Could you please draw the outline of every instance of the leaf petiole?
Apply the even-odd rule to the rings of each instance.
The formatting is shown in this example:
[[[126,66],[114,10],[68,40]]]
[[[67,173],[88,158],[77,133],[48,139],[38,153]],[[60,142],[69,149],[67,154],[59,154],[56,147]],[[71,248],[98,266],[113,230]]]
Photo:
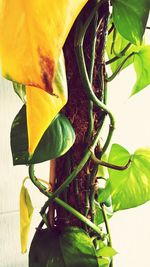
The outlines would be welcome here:
[[[96,163],[103,166],[111,169],[118,170],[122,171],[128,169],[128,166],[129,168],[131,161],[131,157],[128,161],[127,164],[126,164],[123,166],[119,166],[106,162],[101,160],[96,157],[93,151],[90,152],[92,153],[91,156],[92,160]]]

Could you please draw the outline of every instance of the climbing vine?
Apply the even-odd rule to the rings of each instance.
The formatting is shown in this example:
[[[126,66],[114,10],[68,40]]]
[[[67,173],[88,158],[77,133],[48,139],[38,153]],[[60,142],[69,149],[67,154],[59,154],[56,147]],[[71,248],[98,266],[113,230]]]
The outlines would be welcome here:
[[[1,23],[6,19],[6,34],[0,44],[0,49],[3,75],[13,82],[14,90],[22,100],[24,104],[12,123],[11,134],[11,147],[14,165],[23,164],[28,165],[30,181],[48,198],[40,212],[41,216],[41,221],[37,229],[30,248],[29,257],[29,267],[39,266],[68,267],[73,266],[114,267],[113,258],[117,253],[113,246],[109,224],[109,220],[116,211],[132,208],[141,205],[150,199],[150,177],[149,173],[150,155],[150,148],[138,148],[133,155],[119,144],[112,144],[109,155],[107,153],[115,128],[115,119],[107,103],[108,85],[123,69],[133,63],[137,79],[131,93],[133,95],[144,89],[150,82],[150,46],[144,43],[144,34],[148,18],[150,5],[148,0],[137,1],[133,0],[110,0],[71,1],[60,1],[60,5],[49,1],[30,3],[24,11],[20,0],[16,11],[22,14],[30,12],[31,16],[28,26],[30,30],[27,35],[27,21],[23,20],[21,30],[16,22],[19,34],[15,31],[15,40],[8,54],[6,52],[13,30],[10,26],[11,18],[6,18],[5,12],[11,8],[12,4],[8,3],[2,7]],[[20,196],[22,253],[26,252],[29,229],[33,211],[33,207],[25,183],[24,178]],[[54,182],[37,178],[34,168],[36,164],[50,159],[55,166]],[[84,95],[73,107],[73,93],[80,93],[71,87],[72,82],[74,88],[79,83]],[[84,135],[80,138],[80,130],[75,123],[75,118],[79,112],[87,114],[84,119],[82,113],[79,123],[84,129]],[[107,116],[109,120],[109,129],[105,139],[101,142],[102,130]],[[75,60],[76,75],[68,68],[70,61]],[[32,60],[26,64],[24,53],[28,55],[30,49]],[[23,48],[12,62],[13,57],[20,47]],[[69,59],[69,45],[74,57]],[[35,19],[37,14],[41,15],[41,20]],[[52,8],[48,15],[48,3]],[[34,28],[35,24],[40,34],[38,35]],[[28,38],[31,49],[27,48]],[[3,29],[0,25],[0,33],[3,33]],[[78,154],[77,145],[81,148]],[[65,39],[70,31],[69,39]],[[76,111],[72,117],[72,109]],[[106,177],[105,169],[109,170]],[[21,40],[26,41],[23,46]],[[23,64],[19,65],[22,58]],[[81,82],[75,81],[76,77]],[[15,46],[17,50],[11,50]],[[62,24],[61,15],[64,20]],[[42,9],[42,14],[38,11]]]

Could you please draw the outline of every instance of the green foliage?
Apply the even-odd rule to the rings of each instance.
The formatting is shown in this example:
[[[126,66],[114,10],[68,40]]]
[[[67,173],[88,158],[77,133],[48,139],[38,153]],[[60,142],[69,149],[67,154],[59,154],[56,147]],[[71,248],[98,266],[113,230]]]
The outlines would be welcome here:
[[[35,151],[32,158],[29,160],[28,147],[27,129],[26,120],[26,106],[24,105],[19,112],[15,118],[12,124],[11,133],[11,147],[14,165],[25,164],[33,164],[45,161],[51,159],[56,158],[62,155],[68,151],[68,150],[73,144],[75,140],[75,134],[73,129],[68,119],[62,114],[58,114],[48,128],[40,141],[38,146]]]
[[[106,207],[111,207],[112,205],[112,199],[110,195],[105,201],[104,203]]]
[[[112,257],[116,255],[117,254],[116,250],[109,246],[105,246],[101,248],[100,248],[96,253],[99,258],[100,256],[103,257]]]
[[[103,166],[99,165],[98,168],[98,170],[96,176],[98,177],[107,178],[108,177],[108,173],[107,169]],[[107,155],[105,152],[102,156],[101,160],[106,161],[107,161]]]
[[[23,103],[27,102],[25,101],[26,91],[25,85],[20,84],[15,82],[13,82],[13,86],[14,90],[18,96],[19,96]]]
[[[112,202],[114,211],[132,208],[141,205],[150,200],[150,175],[149,171],[150,161],[150,148],[142,148],[135,151],[135,152],[132,156],[132,161],[130,167],[126,170],[120,171],[109,169],[109,174],[110,178],[109,178],[105,189],[99,196],[99,201],[102,202],[110,195],[112,196]],[[118,144],[114,144],[111,149],[109,157],[109,162],[118,165],[124,165],[128,161],[131,156],[128,151]]]
[[[126,39],[132,43],[136,45],[137,45],[141,44],[146,25],[148,18],[150,5],[149,0],[138,0],[140,1],[134,0],[125,0],[127,1],[121,0],[112,0],[113,8],[113,20],[116,27],[119,33]]]
[[[89,117],[88,125],[91,131],[91,139],[88,144],[78,165],[74,166],[78,161],[78,157],[72,164],[70,163],[67,170],[68,177],[54,193],[46,193],[47,188],[42,185],[37,179],[33,179],[31,171],[33,166],[29,166],[29,174],[32,182],[37,186],[40,191],[53,200],[62,207],[84,222],[89,221],[86,226],[90,226],[87,233],[82,229],[75,227],[68,227],[62,228],[54,227],[50,229],[38,230],[36,232],[31,245],[29,257],[29,267],[109,267],[113,256],[118,253],[110,246],[111,238],[108,223],[108,219],[113,215],[112,208],[115,211],[132,208],[141,205],[150,199],[150,176],[149,172],[150,160],[150,149],[139,149],[132,155],[124,148],[118,144],[114,144],[111,149],[108,160],[104,152],[110,143],[113,132],[115,128],[115,120],[107,104],[106,93],[107,82],[112,80],[119,72],[122,69],[134,62],[137,79],[132,92],[134,94],[140,91],[150,83],[150,72],[149,68],[150,56],[150,46],[141,46],[149,11],[150,4],[148,0],[111,0],[113,8],[112,19],[115,27],[108,37],[107,46],[107,52],[113,75],[107,79],[107,75],[104,62],[96,58],[97,52],[96,41],[95,35],[99,37],[99,29],[108,28],[104,25],[108,14],[102,14],[101,21],[98,22],[97,11],[103,2],[99,1],[88,16],[81,13],[81,17],[77,24],[77,31],[75,43],[75,51],[81,79],[87,92],[87,102],[91,104],[87,113]],[[44,110],[47,117],[49,120],[49,110],[51,109],[50,117],[52,115],[51,123],[45,132],[34,153],[31,159],[29,156],[28,149],[28,139],[30,135],[27,132],[26,106],[24,105],[15,118],[12,125],[11,132],[11,146],[14,165],[23,164],[33,164],[56,158],[61,156],[71,148],[75,140],[75,133],[68,119],[62,113],[55,116],[66,103],[67,99],[67,88],[64,64],[63,58],[63,68],[59,65],[55,76],[51,80],[54,84],[55,89],[53,97],[46,94],[43,103],[37,99],[40,99],[37,94],[31,95],[34,91],[29,91],[28,99],[32,104],[30,119],[31,125],[35,118],[36,123]],[[82,194],[86,188],[86,207],[81,207],[86,209],[86,217],[67,203],[67,196],[71,191],[67,191],[65,203],[61,198],[60,190],[62,193],[78,174],[81,170],[81,176],[87,170],[89,180],[85,187],[81,193]],[[103,163],[99,161],[92,162],[91,152],[96,152],[99,138],[103,121],[97,117],[98,109],[103,110],[105,114],[109,116],[110,122],[109,132],[104,144],[101,148],[101,160],[106,161],[114,165],[125,166],[131,157],[132,161],[127,170],[120,171],[104,167],[109,165],[99,166],[97,172],[97,165]],[[32,210],[32,204],[26,189],[23,185],[21,192],[21,223],[22,251],[25,252]],[[88,48],[88,56],[91,57],[91,75],[88,74],[86,63],[87,65],[88,60],[84,58],[84,38],[86,38],[89,25],[93,31],[92,35],[93,39],[91,44]],[[25,86],[14,83],[14,90],[25,104]],[[44,205],[44,210],[42,214],[43,218],[47,216],[46,212],[50,202],[50,198]],[[103,188],[99,182],[99,189],[95,185],[99,177],[106,182]],[[94,73],[92,82],[92,69],[97,72],[99,71],[99,80],[96,80]],[[99,227],[104,221],[106,229],[105,235]],[[101,86],[97,91],[97,82],[101,81]],[[106,96],[100,100],[99,93]],[[79,189],[77,184],[75,191],[77,195]],[[87,168],[81,169],[88,161]],[[36,135],[39,131],[32,127]],[[100,47],[105,46],[103,39]],[[106,51],[99,51],[103,56]],[[94,58],[99,60],[94,65]],[[93,150],[91,145],[92,141],[95,146]],[[68,78],[71,79],[72,74],[68,74]],[[94,67],[99,64],[99,69]],[[47,66],[46,60],[43,66]],[[47,76],[45,76],[45,80],[47,83]],[[96,88],[93,90],[93,83]],[[93,108],[91,103],[95,104]],[[96,27],[100,24],[100,28]],[[92,223],[88,220],[91,219]]]
[[[97,225],[99,225],[103,223],[104,221],[103,213],[101,208],[100,206],[100,202],[99,204],[96,200],[95,203],[95,212],[94,223]],[[108,218],[111,218],[113,214],[111,210],[107,208],[105,208],[105,212],[106,212]],[[110,204],[109,208],[111,206]]]
[[[29,267],[88,267],[86,266],[95,267],[99,267],[95,249],[91,239],[86,232],[79,228],[75,227],[67,227],[63,229],[55,229],[51,230],[47,229],[41,230],[37,230],[33,239],[30,250],[29,257]]]
[[[116,31],[116,35],[115,40],[113,40],[113,36],[114,32],[113,31],[108,35],[107,44],[107,48],[106,46],[107,53],[109,60],[115,58],[117,55],[118,57],[119,58],[110,64],[112,72],[114,73],[116,70],[121,64],[125,59],[128,56],[133,52],[135,51],[135,52],[139,50],[140,48],[140,46],[136,46],[134,45],[130,46],[128,50],[124,53],[122,51],[126,48],[129,43],[129,41],[125,39],[122,35],[121,36],[117,30]],[[134,59],[134,57],[130,57],[125,63],[122,68],[122,70],[129,66],[129,65],[133,63]],[[114,43],[114,49],[112,49],[113,41]]]
[[[99,267],[109,267],[110,266],[109,263],[110,265],[110,260],[106,258],[100,258],[98,259]]]
[[[139,92],[143,89],[148,85],[150,84],[150,46],[144,46],[137,52],[136,53],[134,59],[134,66],[136,73],[136,82],[133,88],[131,95],[133,95]]]

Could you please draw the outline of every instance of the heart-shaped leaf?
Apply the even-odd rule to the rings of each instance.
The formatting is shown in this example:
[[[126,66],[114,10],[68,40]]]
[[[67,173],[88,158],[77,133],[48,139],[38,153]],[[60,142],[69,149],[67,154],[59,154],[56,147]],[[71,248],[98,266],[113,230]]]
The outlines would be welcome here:
[[[142,42],[142,38],[144,33],[149,14],[150,4],[149,0],[112,0],[113,10],[113,20],[116,27],[119,33],[126,39],[132,43],[136,45],[138,45]]]
[[[26,124],[26,106],[24,105],[15,118],[12,125],[11,134],[11,148],[13,157],[13,161],[14,165],[23,164],[33,164],[45,161],[51,159],[56,158],[66,153],[68,149],[72,146],[75,140],[75,134],[73,129],[68,119],[62,114],[58,114],[48,128],[44,134],[31,159],[30,159],[28,151],[27,125]]]
[[[27,250],[27,244],[29,232],[32,216],[33,212],[33,208],[32,204],[27,188],[26,188],[23,183],[20,194],[20,233],[21,245],[21,249],[22,253],[25,253]]]
[[[104,246],[104,247],[100,249],[97,251],[96,252],[97,256],[100,257],[100,256],[103,257],[112,257],[116,255],[117,254],[116,250],[109,246]]]
[[[75,227],[67,227],[63,229],[55,229],[51,230],[45,229],[36,231],[35,235],[32,242],[29,255],[29,267],[46,267],[44,266],[51,267],[88,267],[86,266],[94,267],[98,267],[98,263],[94,246],[90,238],[86,232],[79,228]]]
[[[109,173],[110,177],[107,182],[105,190],[102,193],[100,197],[101,201],[109,195],[113,196],[112,197],[113,209],[115,211],[132,208],[140,205],[150,200],[150,171],[149,173],[150,165],[150,148],[141,148],[136,150],[132,157],[132,161],[128,169],[123,171],[120,171],[109,169]],[[118,165],[125,165],[128,161],[131,156],[128,151],[118,144],[114,144],[111,149],[109,157],[109,162]]]
[[[60,0],[59,2],[51,0],[31,0],[27,2],[22,0],[14,1],[3,0],[0,4],[0,59],[4,76],[12,80],[22,84],[41,88],[50,93],[50,94],[55,93],[55,88],[53,88],[53,83],[58,60],[62,47],[73,24],[76,18],[83,7],[86,4],[87,0],[75,0],[77,1]]]
[[[113,144],[109,155],[108,162],[115,164],[119,166],[124,166],[128,161],[130,157],[130,155],[128,151],[124,148],[121,146],[117,144]],[[107,180],[105,188],[100,190],[99,193],[98,197],[98,201],[101,203],[105,202],[109,197],[111,195],[112,191],[111,183],[110,179],[111,178],[107,179]],[[121,180],[119,178],[121,174],[125,172],[126,171],[116,171],[116,178],[114,184],[116,185],[116,189]],[[110,168],[109,170],[109,175],[112,170]],[[113,160],[112,157],[112,152],[113,154]],[[111,160],[112,158],[112,162]]]
[[[51,0],[31,0],[27,2],[22,0],[14,1],[4,0],[0,2],[0,62],[2,66],[2,70],[4,77],[16,82],[27,86],[27,109],[28,131],[29,147],[28,149],[30,156],[33,154],[42,136],[49,125],[56,115],[66,103],[67,99],[66,88],[66,84],[60,84],[58,76],[57,66],[61,51],[68,34],[76,18],[88,0],[78,0],[74,1],[60,0],[59,2]],[[43,89],[44,93],[41,92]]]
[[[133,95],[139,92],[143,89],[150,84],[150,46],[144,46],[135,54],[134,61],[134,66],[136,74],[136,82],[133,88],[131,95]]]

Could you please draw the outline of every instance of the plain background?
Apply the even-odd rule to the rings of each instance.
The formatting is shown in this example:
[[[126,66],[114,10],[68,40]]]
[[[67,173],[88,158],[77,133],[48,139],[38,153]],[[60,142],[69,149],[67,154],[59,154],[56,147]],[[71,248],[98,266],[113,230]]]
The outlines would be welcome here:
[[[1,78],[0,83],[0,171],[0,258],[0,267],[27,267],[28,255],[21,255],[20,247],[19,226],[19,195],[22,181],[28,174],[27,167],[21,166],[13,167],[10,149],[10,143],[9,136],[12,121],[21,106],[21,102],[18,97],[14,94],[11,83]],[[138,147],[150,146],[150,87],[145,89],[140,93],[130,98],[129,97],[135,78],[134,72],[132,66],[121,73],[117,79],[111,85],[109,89],[109,104],[115,115],[117,120],[117,125],[113,141],[125,146],[131,153]],[[119,253],[115,258],[115,263],[114,267],[150,267],[149,253],[150,225],[150,201],[144,205],[127,211],[116,213],[110,223],[112,234],[113,246]],[[29,245],[36,227],[40,221],[40,217],[38,213],[45,199],[31,184],[30,181],[26,184],[29,189],[35,209],[31,227]],[[36,168],[38,176],[48,180],[49,163],[43,163]]]

